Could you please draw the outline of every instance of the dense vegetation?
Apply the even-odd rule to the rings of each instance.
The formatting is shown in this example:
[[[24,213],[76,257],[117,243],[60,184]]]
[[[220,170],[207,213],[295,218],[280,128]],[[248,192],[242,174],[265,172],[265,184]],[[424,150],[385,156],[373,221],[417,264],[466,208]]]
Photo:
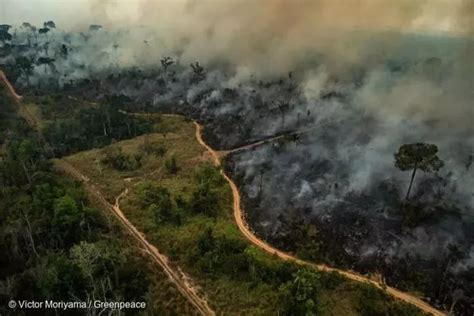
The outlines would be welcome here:
[[[90,300],[113,301],[147,301],[147,311],[153,314],[168,313],[173,310],[188,313],[187,303],[168,282],[162,271],[154,271],[135,244],[126,237],[114,219],[104,215],[87,197],[80,185],[55,172],[36,133],[21,119],[16,116],[14,107],[3,94],[3,89],[0,96],[0,130],[2,134],[0,156],[0,255],[0,314],[10,314],[7,304],[9,300],[25,300],[86,301]],[[55,310],[40,310],[39,314],[57,314]],[[140,310],[130,310],[129,313],[136,313]]]
[[[115,201],[115,197],[127,187],[129,192],[121,200],[120,207],[132,223],[146,235],[147,239],[157,245],[169,258],[190,275],[195,282],[202,287],[214,309],[224,313],[262,314],[277,313],[291,315],[329,315],[339,308],[334,300],[341,295],[349,301],[341,305],[355,314],[370,315],[419,315],[415,308],[394,301],[380,291],[349,282],[336,274],[322,273],[274,258],[248,243],[242,236],[233,222],[230,190],[218,170],[203,160],[203,149],[192,138],[195,127],[176,118],[163,119],[159,121],[170,136],[155,134],[117,143],[102,149],[77,154],[66,158],[72,164],[99,186],[110,201]],[[141,156],[141,165],[131,169],[121,167],[122,156],[130,160],[133,155]],[[101,157],[108,157],[112,153],[118,153],[110,162],[99,167],[90,163]],[[174,126],[171,130],[165,126]]]
[[[246,241],[225,222],[228,217],[226,205],[222,205],[222,197],[228,194],[226,183],[216,168],[206,164],[196,170],[192,179],[193,183],[190,192],[171,192],[166,187],[147,182],[138,186],[136,199],[133,203],[142,210],[128,213],[132,220],[143,226],[150,235],[172,258],[191,271],[197,280],[207,283],[210,290],[217,287],[223,292],[237,286],[241,291],[249,291],[251,296],[256,295],[255,300],[256,308],[241,306],[241,311],[252,314],[276,312],[282,315],[327,315],[333,311],[334,306],[321,298],[321,294],[341,291],[350,288],[345,294],[353,296],[352,308],[362,315],[418,315],[417,309],[393,301],[380,291],[370,286],[360,286],[349,283],[336,273],[322,273],[310,268],[306,268],[271,257]],[[245,303],[227,301],[228,306],[222,306],[226,312],[236,311],[230,306]],[[265,298],[274,304],[268,305],[259,301]],[[200,229],[196,233],[196,224]],[[190,232],[196,235],[190,237]]]
[[[176,262],[191,273],[203,287],[221,311],[239,311],[250,314],[276,312],[289,315],[328,315],[338,308],[333,299],[340,296],[350,297],[348,306],[354,313],[364,315],[419,315],[415,308],[397,302],[370,286],[364,287],[347,281],[338,275],[322,273],[278,260],[247,243],[232,222],[229,190],[218,170],[207,164],[198,167],[185,160],[177,149],[192,152],[194,147],[173,140],[174,147],[170,147],[166,137],[161,137],[159,142],[143,135],[137,149],[131,152],[125,146],[113,145],[99,151],[100,171],[95,176],[110,180],[110,171],[122,174],[137,172],[157,158],[163,167],[160,175],[169,185],[153,181],[146,181],[135,187],[131,199],[125,202],[127,211],[131,204],[138,209],[129,216]],[[50,149],[25,122],[16,116],[11,105],[2,98],[2,129],[7,137],[2,145],[0,215],[2,219],[0,248],[5,255],[1,260],[1,293],[2,307],[9,299],[30,299],[85,300],[92,299],[111,300],[148,301],[148,313],[159,314],[177,310],[183,315],[189,311],[179,294],[166,282],[158,283],[156,279],[164,276],[159,270],[151,272],[133,243],[124,238],[119,227],[89,202],[85,192],[78,184],[55,174],[48,158]],[[55,114],[59,122],[69,115],[50,108],[49,113],[41,113],[44,120],[39,127],[48,126],[47,116]],[[75,130],[64,129],[64,139],[69,139]],[[161,128],[164,136],[169,130],[165,124]],[[90,164],[85,164],[88,171],[94,173]],[[101,125],[102,120],[95,120],[95,125]],[[171,298],[171,302],[167,305],[163,300]]]
[[[71,97],[66,97],[60,94],[55,94],[46,96],[40,98],[36,109],[41,118],[44,123],[41,127],[45,138],[52,148],[54,155],[61,156],[89,149],[101,147],[110,144],[115,141],[135,137],[152,131],[152,126],[146,120],[129,116],[119,111],[116,105],[121,103],[119,99],[111,97],[106,102],[100,104],[81,101]]]
[[[470,109],[469,79],[471,61],[458,75],[459,60],[415,44],[420,38],[407,41],[407,52],[424,51],[429,55],[399,56],[395,53],[380,60],[376,70],[365,64],[347,68],[349,74],[322,73],[325,82],[313,97],[307,99],[306,88],[319,85],[320,78],[299,70],[260,82],[251,75],[249,80],[240,80],[236,74],[223,72],[211,65],[189,64],[181,61],[180,57],[163,57],[160,68],[156,66],[120,69],[115,60],[127,44],[111,33],[101,33],[98,24],[81,34],[56,32],[55,25],[49,21],[39,30],[28,23],[12,31],[8,25],[2,25],[0,55],[11,78],[31,94],[53,91],[67,91],[96,100],[104,100],[104,95],[120,92],[128,96],[105,98],[106,103],[75,107],[60,94],[40,102],[39,111],[47,121],[42,127],[50,146],[47,153],[59,156],[106,145],[150,131],[146,123],[117,111],[114,105],[130,103],[130,110],[146,107],[189,114],[206,122],[207,139],[222,148],[228,148],[284,133],[286,142],[302,146],[288,147],[276,145],[264,158],[262,165],[286,161],[285,156],[302,171],[293,180],[287,172],[288,166],[275,164],[271,178],[266,176],[265,187],[273,183],[285,188],[279,191],[274,188],[263,194],[263,179],[268,167],[259,170],[260,159],[247,159],[258,165],[243,164],[246,171],[257,171],[244,179],[234,173],[244,195],[250,180],[259,178],[259,195],[252,201],[244,200],[253,227],[266,239],[278,247],[296,253],[302,257],[364,272],[381,272],[390,284],[402,289],[421,292],[440,308],[471,312],[473,290],[472,245],[474,225],[468,180],[472,173],[472,154],[465,142],[471,143],[471,130],[446,128],[450,114],[439,117],[428,115],[448,107],[448,113],[459,111],[461,102]],[[413,170],[406,200],[413,199],[404,205],[399,197],[401,188],[393,175],[392,179],[373,182],[374,190],[361,190],[361,194],[353,194],[352,189],[342,200],[347,208],[341,209],[338,202],[323,209],[334,210],[330,216],[316,216],[309,218],[314,201],[321,201],[319,180],[325,180],[326,189],[336,192],[350,183],[360,185],[352,167],[360,158],[357,153],[370,156],[369,135],[377,134],[388,143],[414,137],[404,130],[416,131],[416,139],[431,139],[439,145],[452,149],[442,154],[447,164],[440,172],[426,178],[410,192],[417,170],[439,170],[440,166],[420,168],[412,158],[397,165],[400,170]],[[198,183],[199,190],[193,190],[193,196],[178,197],[166,186],[157,189],[160,199],[150,205],[142,205],[160,226],[186,221],[177,209],[187,208],[204,211],[187,212],[195,216],[200,215],[219,218],[209,203],[215,198],[206,185]],[[372,114],[370,108],[354,107],[352,101],[362,104],[377,103],[376,108],[403,108],[406,88],[419,92],[424,85],[433,87],[424,92],[445,91],[441,104],[432,103],[418,112],[427,115],[408,129],[401,123],[396,130],[384,123],[390,114]],[[145,154],[126,153],[116,147],[98,160],[98,165],[113,168],[117,173],[129,175],[143,166]],[[356,153],[345,167],[337,155],[323,161],[303,149],[309,145],[316,148],[325,143],[327,148],[336,152]],[[294,192],[286,188],[296,188],[302,181],[311,183],[315,195],[305,198],[306,205],[297,207],[293,205]],[[162,165],[169,175],[179,176],[184,162],[170,154]],[[313,140],[290,133],[316,124],[322,126]],[[262,210],[271,209],[273,215],[283,213],[267,230],[259,229],[260,224],[269,222]],[[286,195],[286,200],[259,209],[259,202]],[[442,98],[422,96],[412,104],[426,106],[425,101]],[[376,197],[390,210],[374,209]],[[163,205],[182,205],[172,212],[164,211]],[[21,153],[35,149],[30,142],[22,145]],[[26,171],[27,182],[32,182],[37,175]],[[367,170],[376,170],[368,158],[364,165]],[[365,244],[370,246],[370,256],[363,257]],[[100,51],[97,59],[81,58]],[[418,254],[430,249],[430,259]],[[392,246],[409,244],[408,251]],[[23,166],[27,171],[33,166],[25,160]],[[314,63],[320,65],[326,62],[315,57]],[[374,82],[386,82],[386,90]],[[446,106],[459,99],[459,106]],[[459,43],[450,48],[456,50],[464,45]],[[390,174],[392,169],[385,168],[382,174]],[[395,97],[392,91],[404,91]],[[330,223],[324,219],[338,217]],[[307,74],[312,80],[302,80]],[[383,162],[390,163],[390,157]]]

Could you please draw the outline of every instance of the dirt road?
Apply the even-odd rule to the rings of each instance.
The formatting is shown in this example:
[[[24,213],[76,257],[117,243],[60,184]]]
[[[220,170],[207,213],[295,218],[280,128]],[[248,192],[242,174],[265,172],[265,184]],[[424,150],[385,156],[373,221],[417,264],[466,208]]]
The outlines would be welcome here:
[[[179,291],[183,294],[201,315],[215,315],[215,313],[209,306],[207,302],[204,298],[200,297],[197,290],[190,282],[190,278],[182,273],[178,272],[170,265],[167,257],[160,253],[156,247],[147,241],[143,234],[127,219],[121,210],[119,205],[120,199],[128,193],[128,189],[124,190],[116,199],[114,205],[110,204],[103,196],[99,190],[89,181],[89,179],[64,160],[53,160],[56,168],[68,174],[74,178],[82,182],[84,187],[88,193],[99,201],[103,207],[112,212],[128,231],[150,255],[153,259],[164,271],[169,278],[176,286]]]
[[[11,95],[15,100],[16,102],[20,102],[23,98],[23,97],[17,94],[14,88],[10,82],[7,78],[2,70],[0,70],[0,80],[4,83],[6,87],[9,91]]]
[[[200,297],[197,290],[190,282],[190,278],[182,272],[177,272],[169,263],[167,257],[160,253],[157,248],[148,242],[143,235],[124,215],[119,206],[119,202],[122,197],[127,194],[128,190],[123,191],[116,199],[115,204],[111,205],[103,196],[99,190],[91,183],[89,179],[64,160],[55,159],[54,164],[56,168],[68,174],[77,180],[82,182],[86,191],[98,200],[105,209],[110,210],[115,217],[123,224],[132,237],[136,239],[150,255],[153,259],[164,271],[171,281],[176,287],[189,301],[201,315],[215,315],[215,312],[211,309],[206,300]],[[25,108],[21,105],[22,97],[18,95],[13,87],[2,71],[0,69],[0,81],[2,81],[11,95],[19,105],[19,112],[33,127],[37,128],[38,124]]]
[[[271,254],[273,254],[284,260],[289,260],[299,264],[311,266],[324,271],[335,271],[354,281],[370,283],[379,288],[384,290],[389,294],[396,298],[416,306],[422,310],[436,316],[445,316],[447,314],[432,307],[427,303],[412,295],[384,285],[352,271],[347,271],[341,270],[324,265],[319,265],[299,259],[292,255],[279,250],[260,239],[251,231],[248,224],[245,219],[240,203],[241,199],[239,190],[231,178],[221,168],[221,173],[229,184],[233,194],[233,207],[235,220],[242,234],[252,243]],[[64,163],[59,165],[59,167],[84,183],[87,190],[94,195],[101,201],[107,205],[135,238],[147,249],[155,260],[165,271],[178,288],[203,315],[213,315],[215,314],[204,299],[200,298],[196,293],[195,289],[180,277],[169,265],[166,257],[159,253],[156,247],[147,242],[143,235],[128,221],[119,208],[119,200],[128,191],[124,191],[116,200],[115,205],[110,205],[103,197],[97,189],[90,183],[88,179],[63,160],[56,160]],[[198,123],[194,121],[196,129],[195,135],[197,140],[210,154],[216,166],[221,166],[219,153],[211,148],[203,139],[202,134],[202,126]],[[22,97],[18,95],[1,70],[0,73],[0,78],[6,85],[12,95],[17,101],[21,101]],[[249,149],[270,141],[266,140],[239,148],[237,150]],[[275,140],[284,136],[278,136],[271,139]],[[305,132],[315,128],[311,126],[309,129],[301,132]],[[142,115],[148,115],[144,113]]]
[[[241,207],[241,200],[240,193],[236,185],[230,177],[221,169],[222,174],[229,184],[231,188],[233,196],[233,207],[235,220],[242,234],[255,245],[269,253],[275,255],[284,260],[292,261],[302,265],[311,266],[324,271],[334,271],[339,273],[352,280],[359,282],[366,282],[372,284],[378,288],[384,290],[389,294],[396,298],[417,306],[418,308],[435,316],[445,316],[447,314],[432,307],[427,303],[416,297],[410,294],[402,292],[396,289],[379,283],[355,272],[341,270],[324,265],[311,263],[297,258],[291,254],[278,250],[256,236],[249,227]],[[195,121],[196,131],[196,140],[209,151],[216,166],[221,166],[219,154],[215,151],[203,140],[202,133],[202,126]],[[239,150],[255,147],[262,144],[263,142],[256,143],[239,148]],[[274,140],[280,138],[280,136],[272,139]]]

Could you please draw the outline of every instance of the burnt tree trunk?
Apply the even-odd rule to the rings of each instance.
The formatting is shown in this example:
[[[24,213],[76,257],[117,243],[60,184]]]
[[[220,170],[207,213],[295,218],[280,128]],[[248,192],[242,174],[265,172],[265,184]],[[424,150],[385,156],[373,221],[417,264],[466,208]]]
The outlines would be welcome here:
[[[416,175],[417,167],[416,162],[415,164],[411,178],[410,183],[406,196],[405,201],[408,201],[409,199],[409,197],[412,187],[415,176]]]

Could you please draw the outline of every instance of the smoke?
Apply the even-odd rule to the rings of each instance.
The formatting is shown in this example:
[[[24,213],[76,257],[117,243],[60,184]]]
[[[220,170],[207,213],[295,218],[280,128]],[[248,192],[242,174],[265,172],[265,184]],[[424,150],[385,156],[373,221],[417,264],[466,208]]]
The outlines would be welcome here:
[[[155,33],[163,40],[163,44],[172,50],[182,50],[184,60],[199,60],[206,64],[215,62],[219,59],[250,68],[256,73],[271,74],[287,72],[300,64],[302,59],[317,55],[324,56],[326,65],[341,70],[352,64],[375,64],[391,55],[397,54],[401,34],[420,32],[443,33],[463,36],[472,32],[474,26],[469,22],[474,12],[471,1],[466,0],[446,1],[442,0],[432,1],[420,0],[382,1],[360,0],[337,1],[327,0],[306,0],[288,1],[284,0],[176,1],[159,1],[147,0],[139,4],[139,15],[133,22],[153,28]],[[92,1],[92,5],[101,7],[103,12],[121,7],[116,2]]]
[[[286,1],[282,0],[174,1],[96,1],[82,2],[91,13],[88,21],[70,21],[83,33],[54,30],[47,37],[39,37],[38,48],[24,48],[19,54],[36,58],[54,55],[53,69],[36,64],[29,84],[55,87],[80,82],[85,79],[100,79],[100,87],[94,86],[92,95],[99,99],[108,94],[126,94],[138,104],[147,104],[158,110],[184,112],[206,123],[207,136],[214,146],[229,149],[287,131],[312,129],[301,135],[300,144],[274,142],[249,151],[237,152],[232,159],[234,172],[251,207],[247,210],[256,229],[266,236],[277,236],[281,227],[280,215],[294,213],[304,217],[305,221],[318,223],[342,236],[341,246],[350,254],[373,255],[382,244],[388,260],[408,254],[421,256],[425,260],[437,260],[449,244],[458,244],[466,251],[467,257],[456,265],[458,270],[470,268],[474,259],[472,229],[474,214],[474,168],[471,164],[474,154],[474,88],[474,45],[473,30],[474,2],[467,0],[412,0],[388,1],[350,0]],[[403,228],[403,216],[398,206],[407,189],[409,175],[393,167],[393,155],[402,143],[432,142],[439,147],[439,157],[445,161],[445,167],[437,174],[419,173],[414,184],[413,198],[426,209],[428,219],[413,227]],[[188,63],[197,61],[205,67],[204,80],[196,80]],[[159,58],[171,55],[175,62],[166,74],[160,66]],[[17,27],[16,42],[24,44],[28,38],[28,31]],[[88,23],[101,24],[105,28],[99,31],[87,31]],[[67,58],[59,53],[63,44],[69,48]],[[20,74],[17,83],[26,86],[26,76]],[[0,58],[0,63],[14,63],[14,58]],[[288,103],[285,109],[278,108],[282,100]]]
[[[326,66],[344,71],[348,64],[375,64],[392,55],[398,54],[399,42],[403,33],[444,34],[452,36],[472,35],[474,28],[472,21],[474,7],[471,0],[403,0],[395,1],[359,0],[334,1],[330,0],[264,0],[254,1],[248,0],[204,1],[190,0],[138,0],[132,1],[104,0],[79,0],[72,2],[45,0],[3,0],[5,22],[19,24],[26,21],[38,24],[50,19],[57,20],[60,27],[77,29],[92,24],[99,24],[111,29],[145,27],[151,29],[152,37],[160,42],[152,48],[154,53],[183,51],[183,61],[198,60],[207,64],[222,60],[251,68],[254,73],[271,74],[288,72],[301,64],[301,60],[323,56]]]

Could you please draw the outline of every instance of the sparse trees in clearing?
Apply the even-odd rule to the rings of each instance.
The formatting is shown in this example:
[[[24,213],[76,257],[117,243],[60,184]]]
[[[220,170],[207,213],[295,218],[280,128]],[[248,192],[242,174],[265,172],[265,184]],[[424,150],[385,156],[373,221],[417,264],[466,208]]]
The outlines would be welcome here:
[[[142,156],[139,154],[132,157],[129,155],[124,153],[121,147],[108,147],[103,150],[104,154],[100,162],[106,165],[109,165],[115,169],[121,171],[127,171],[134,170],[140,167],[142,163]]]
[[[178,203],[174,202],[174,200],[171,195],[168,189],[164,187],[154,185],[150,183],[146,183],[140,188],[139,195],[142,207],[146,208],[149,213],[151,213],[154,218],[154,220],[157,225],[164,222],[174,221],[176,225],[181,225],[181,217],[180,210],[175,207]]]
[[[158,157],[162,157],[166,154],[167,150],[167,148],[154,142],[151,142],[148,134],[143,135],[143,144],[140,145],[139,150],[146,155],[155,155]]]
[[[408,190],[405,198],[405,202],[408,201],[414,180],[418,169],[426,172],[439,171],[444,166],[444,162],[437,156],[438,148],[435,144],[417,143],[412,144],[405,144],[400,147],[398,152],[395,155],[395,166],[402,171],[407,171],[412,170],[411,178]]]

